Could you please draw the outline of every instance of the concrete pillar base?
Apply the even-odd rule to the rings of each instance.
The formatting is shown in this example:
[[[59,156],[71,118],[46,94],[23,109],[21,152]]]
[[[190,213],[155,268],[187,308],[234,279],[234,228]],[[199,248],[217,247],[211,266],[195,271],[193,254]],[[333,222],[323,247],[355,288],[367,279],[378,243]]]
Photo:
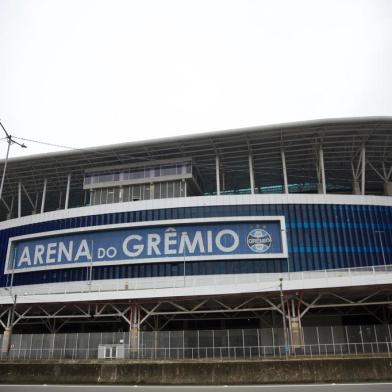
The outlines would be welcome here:
[[[140,306],[137,304],[133,304],[131,305],[130,314],[130,339],[129,343],[131,352],[132,351],[136,351],[139,349],[140,329]]]
[[[384,195],[387,196],[392,196],[392,181],[389,181],[384,183]]]
[[[8,327],[4,330],[1,350],[3,352],[8,352],[10,348],[12,333],[12,328]]]
[[[360,186],[359,181],[354,180],[352,183],[352,193],[355,195],[359,195],[361,194],[361,190]]]
[[[292,318],[290,321],[291,340],[291,344],[293,348],[302,346],[302,329],[300,321],[298,318]]]
[[[317,190],[318,194],[323,194],[323,187],[321,183],[318,183],[317,186]]]

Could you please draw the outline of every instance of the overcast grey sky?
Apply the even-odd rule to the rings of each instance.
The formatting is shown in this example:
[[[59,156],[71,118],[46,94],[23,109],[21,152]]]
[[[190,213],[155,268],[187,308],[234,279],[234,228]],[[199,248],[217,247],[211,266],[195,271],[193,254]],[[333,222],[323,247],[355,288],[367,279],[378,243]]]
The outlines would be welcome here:
[[[119,0],[0,0],[0,118],[10,134],[68,146],[83,147],[207,131],[331,117],[392,115],[392,0],[253,1]],[[13,145],[11,156],[56,150],[27,141],[27,151]],[[6,145],[3,140],[0,144],[0,158],[4,158]]]

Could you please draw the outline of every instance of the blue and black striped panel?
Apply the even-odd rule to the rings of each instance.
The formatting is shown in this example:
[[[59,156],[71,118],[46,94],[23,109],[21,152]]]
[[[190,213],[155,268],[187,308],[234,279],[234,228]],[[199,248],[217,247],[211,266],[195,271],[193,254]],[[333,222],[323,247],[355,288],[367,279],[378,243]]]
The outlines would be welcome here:
[[[258,273],[268,273],[286,271],[301,271],[379,265],[392,263],[392,207],[380,206],[297,204],[261,204],[259,205],[243,205],[176,208],[105,214],[57,220],[11,228],[0,232],[0,257],[2,261],[0,279],[1,286],[7,285],[7,277],[3,273],[9,237],[42,232],[83,227],[134,222],[212,217],[243,216],[267,216],[284,215],[286,219],[289,259],[271,259],[227,261],[190,261],[186,263],[186,275]],[[159,263],[120,265],[94,267],[92,279],[108,279],[174,276],[183,274],[183,263]],[[43,271],[15,274],[14,285],[87,280],[88,268],[71,268],[71,269]]]

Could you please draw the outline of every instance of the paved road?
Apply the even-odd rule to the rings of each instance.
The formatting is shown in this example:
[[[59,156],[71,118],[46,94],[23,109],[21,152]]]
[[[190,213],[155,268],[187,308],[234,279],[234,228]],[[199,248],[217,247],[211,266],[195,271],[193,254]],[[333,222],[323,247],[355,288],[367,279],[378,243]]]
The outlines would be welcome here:
[[[371,383],[367,384],[334,384],[302,385],[287,385],[231,386],[105,386],[101,385],[97,386],[84,386],[74,385],[60,386],[44,385],[40,386],[26,385],[0,385],[0,392],[7,392],[69,392],[72,390],[86,392],[157,392],[374,392],[392,392],[392,383]]]

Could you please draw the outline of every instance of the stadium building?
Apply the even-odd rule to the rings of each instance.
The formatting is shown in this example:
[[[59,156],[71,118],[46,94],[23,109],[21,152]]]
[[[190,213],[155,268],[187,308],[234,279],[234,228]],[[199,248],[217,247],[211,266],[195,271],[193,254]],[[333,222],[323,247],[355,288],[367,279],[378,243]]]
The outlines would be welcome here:
[[[7,338],[11,333],[130,331],[133,346],[138,345],[140,331],[224,329],[288,326],[291,340],[300,344],[302,327],[314,325],[342,325],[360,323],[387,323],[391,321],[392,291],[392,118],[352,118],[314,121],[249,128],[13,158],[8,161],[0,210],[0,324]]]

